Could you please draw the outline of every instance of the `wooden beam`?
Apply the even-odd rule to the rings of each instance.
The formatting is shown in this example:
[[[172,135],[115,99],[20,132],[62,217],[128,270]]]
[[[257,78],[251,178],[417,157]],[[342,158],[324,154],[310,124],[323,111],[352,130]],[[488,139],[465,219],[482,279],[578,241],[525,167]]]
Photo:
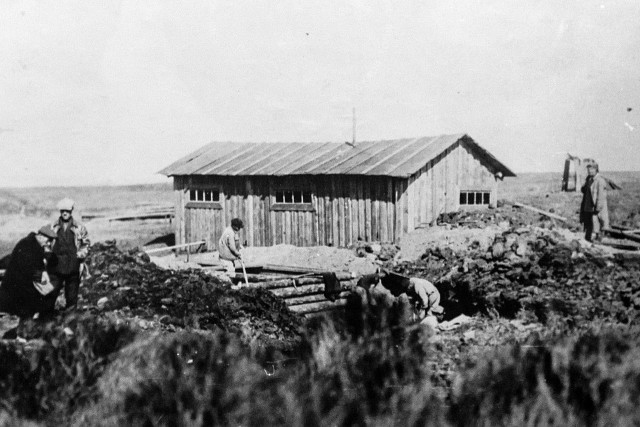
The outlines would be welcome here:
[[[346,299],[339,299],[334,302],[329,301],[308,303],[309,304],[303,304],[290,307],[290,310],[302,314],[306,314],[315,313],[323,311],[330,310],[337,308],[342,307],[346,305],[347,301]]]
[[[204,240],[196,242],[181,244],[177,245],[151,249],[147,250],[143,249],[147,254],[160,252],[162,251],[175,249],[193,246],[196,245],[202,245],[206,243]]]
[[[324,273],[331,272],[331,269],[308,267],[291,266],[276,264],[265,264],[263,267],[263,271],[277,272],[296,273],[302,274],[307,273],[315,273],[320,274]],[[336,272],[337,275],[344,275],[348,274],[350,279],[354,277],[348,272]]]
[[[286,305],[290,307],[302,304],[306,304],[316,302],[328,301],[322,292],[318,294],[298,297],[293,297],[285,299]],[[351,291],[342,291],[337,295],[337,299],[345,298],[350,295]]]
[[[611,237],[625,239],[640,243],[640,236],[621,230],[616,230],[611,229],[607,230],[603,230],[604,233],[610,235]]]
[[[569,220],[566,218],[561,216],[530,206],[518,202],[514,202],[513,205],[514,206],[526,209],[552,218],[557,219],[564,222],[566,222]]]

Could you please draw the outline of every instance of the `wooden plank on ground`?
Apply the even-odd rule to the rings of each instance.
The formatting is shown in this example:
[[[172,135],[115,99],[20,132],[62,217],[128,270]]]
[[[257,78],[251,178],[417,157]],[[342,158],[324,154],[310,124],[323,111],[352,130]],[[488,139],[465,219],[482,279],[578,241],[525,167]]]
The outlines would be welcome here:
[[[320,274],[328,272],[331,272],[331,269],[323,268],[309,267],[293,266],[289,265],[273,264],[264,264],[263,267],[263,271],[279,272],[296,273],[301,273],[299,274],[308,273],[316,273]],[[347,272],[336,272],[336,274],[345,273],[351,275]]]
[[[517,202],[512,203],[514,206],[523,208],[543,215],[566,222],[568,221],[568,219],[559,215],[554,214],[534,207]]]
[[[285,300],[286,304],[290,307],[302,304],[312,303],[315,302],[328,301],[322,292],[321,294],[317,294],[299,297],[295,297],[289,298]],[[337,295],[337,299],[340,299],[348,297],[352,291],[342,291]]]
[[[640,242],[640,236],[621,230],[618,230],[610,229],[608,230],[604,230],[604,233],[607,234],[612,237],[617,238],[630,240],[636,242]]]

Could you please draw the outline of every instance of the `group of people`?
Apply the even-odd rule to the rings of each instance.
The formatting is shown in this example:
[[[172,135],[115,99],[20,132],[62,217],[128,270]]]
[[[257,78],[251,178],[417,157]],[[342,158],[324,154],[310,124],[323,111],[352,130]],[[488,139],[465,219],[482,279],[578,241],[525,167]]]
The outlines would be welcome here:
[[[395,297],[403,294],[408,297],[414,308],[414,316],[417,321],[435,327],[439,316],[443,314],[443,309],[440,305],[440,293],[432,283],[424,279],[407,277],[379,269],[375,274],[365,275],[358,281],[358,287],[368,293],[368,292],[385,289]],[[242,261],[241,246],[239,233],[244,227],[243,221],[238,218],[234,218],[229,226],[223,232],[218,242],[219,257],[229,275],[236,271],[234,261]],[[376,288],[379,284],[383,288]]]
[[[77,306],[81,277],[88,276],[88,269],[84,261],[88,254],[90,243],[86,227],[73,217],[74,201],[65,197],[58,203],[59,217],[55,222],[43,226],[36,232],[32,232],[18,242],[11,254],[5,275],[0,286],[0,311],[17,315],[21,317],[44,317],[54,315],[56,308],[56,302],[62,290],[64,290],[65,310],[73,311]]]

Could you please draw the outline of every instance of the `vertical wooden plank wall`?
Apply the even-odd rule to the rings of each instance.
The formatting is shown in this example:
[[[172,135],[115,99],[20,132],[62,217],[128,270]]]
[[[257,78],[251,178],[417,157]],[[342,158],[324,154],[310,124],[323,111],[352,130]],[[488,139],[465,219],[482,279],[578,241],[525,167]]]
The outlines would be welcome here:
[[[343,247],[355,244],[358,240],[392,242],[395,238],[393,226],[389,227],[388,223],[395,221],[395,208],[394,193],[389,193],[389,188],[393,189],[393,180],[387,177],[337,176],[317,177],[316,186],[318,195],[313,220],[317,222],[317,230],[324,230],[324,234],[317,237],[317,244],[322,244]]]
[[[174,198],[176,205],[175,230],[177,245],[204,239],[209,249],[216,249],[221,233],[234,217],[242,218],[246,225],[240,237],[253,246],[268,246],[284,243],[302,246],[327,245],[343,247],[355,244],[359,240],[389,242],[397,241],[400,231],[408,229],[410,199],[406,196],[407,181],[388,177],[367,176],[273,177],[202,177],[183,176],[174,178]],[[271,207],[275,200],[275,193],[278,188],[291,188],[304,187],[312,192],[313,211],[272,211]],[[188,202],[188,190],[195,187],[220,188],[221,209],[206,207],[185,207]]]
[[[460,190],[489,190],[491,193],[491,203],[495,206],[498,197],[497,186],[497,181],[493,173],[484,166],[482,161],[466,143],[462,142],[460,145],[460,150],[462,159],[461,161],[466,169],[460,178]]]

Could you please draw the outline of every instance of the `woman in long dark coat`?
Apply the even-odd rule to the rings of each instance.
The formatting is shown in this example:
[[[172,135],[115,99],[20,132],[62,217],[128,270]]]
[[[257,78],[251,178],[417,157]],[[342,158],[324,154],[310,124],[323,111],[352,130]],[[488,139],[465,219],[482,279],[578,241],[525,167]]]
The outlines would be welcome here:
[[[0,311],[11,313],[23,317],[30,317],[39,312],[44,308],[44,296],[35,288],[34,283],[40,283],[46,270],[45,253],[45,248],[50,248],[52,240],[57,236],[49,226],[45,226],[36,233],[32,232],[17,243],[11,255],[10,260],[0,287]]]

